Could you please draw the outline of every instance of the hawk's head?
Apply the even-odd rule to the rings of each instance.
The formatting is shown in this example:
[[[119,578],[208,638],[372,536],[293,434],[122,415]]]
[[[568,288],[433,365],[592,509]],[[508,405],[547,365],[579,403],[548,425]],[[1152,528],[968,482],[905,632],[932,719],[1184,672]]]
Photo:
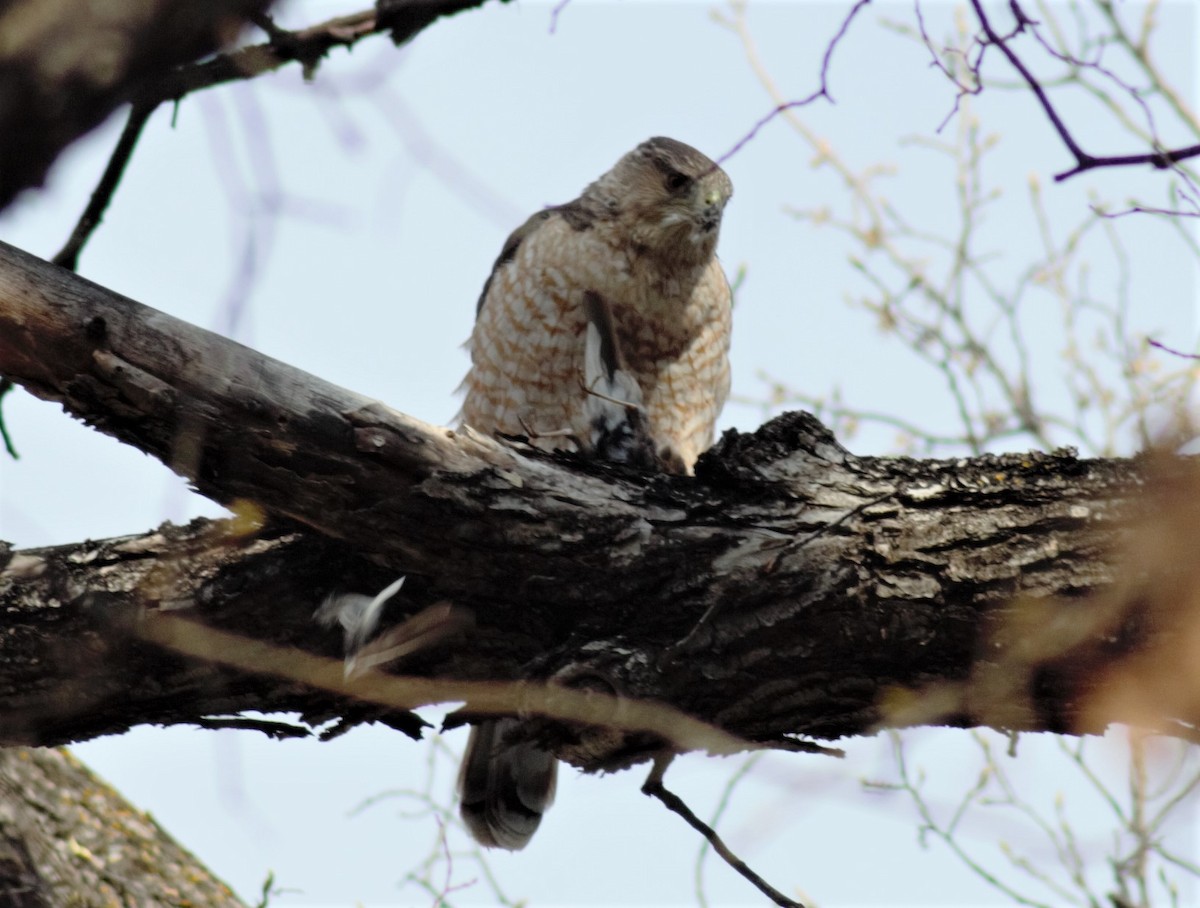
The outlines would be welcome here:
[[[643,252],[677,261],[702,263],[711,258],[715,249],[722,213],[733,191],[730,179],[716,163],[689,145],[667,137],[654,137],[642,143],[621,158],[613,168],[585,190],[585,197],[598,204],[606,219],[614,219],[630,242]]]

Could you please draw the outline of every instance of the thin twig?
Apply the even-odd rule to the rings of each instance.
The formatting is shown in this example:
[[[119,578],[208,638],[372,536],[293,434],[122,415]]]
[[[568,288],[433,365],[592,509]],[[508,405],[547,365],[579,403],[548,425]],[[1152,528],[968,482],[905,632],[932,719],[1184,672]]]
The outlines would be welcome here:
[[[52,259],[53,263],[73,271],[77,270],[79,256],[84,246],[100,223],[125,170],[147,121],[159,102],[133,103],[125,127],[104,171],[85,209],[65,245]]]
[[[1076,163],[1074,167],[1054,175],[1054,181],[1060,182],[1085,171],[1105,167],[1116,167],[1149,164],[1159,169],[1167,169],[1177,162],[1200,155],[1200,144],[1169,150],[1159,150],[1147,153],[1113,156],[1093,156],[1080,146],[1050,101],[1045,89],[1020,58],[1008,45],[1008,40],[1034,23],[1020,8],[1016,0],[1010,0],[1010,8],[1018,18],[1018,23],[1012,35],[1002,36],[997,33],[983,10],[981,0],[970,0],[986,39],[985,46],[996,46],[1019,73],[1034,94],[1063,143],[1075,158]]]
[[[19,456],[13,444],[4,421],[2,412],[0,412],[0,437],[3,441],[5,449],[12,459],[17,460]],[[6,377],[0,377],[0,405],[2,403],[4,396],[12,390],[15,386],[14,382],[10,379]]]
[[[549,30],[550,34],[556,34],[557,25],[560,14],[564,11],[570,0],[558,0],[552,10],[551,14]]]
[[[980,94],[984,88],[976,67],[971,64],[968,51],[959,53],[967,72],[971,73],[973,85],[966,84],[943,62],[927,30],[923,14],[921,0],[914,0],[914,10],[921,39],[931,55],[931,64],[958,88],[952,108],[935,131],[940,134],[945,127],[960,110],[964,97]],[[942,48],[949,55],[949,48]]]
[[[251,79],[298,61],[307,80],[313,76],[320,61],[335,47],[351,48],[364,37],[389,31],[397,42],[405,41],[441,16],[450,15],[481,4],[486,0],[437,0],[407,11],[394,4],[381,11],[373,9],[338,17],[293,32],[278,27],[268,16],[257,17],[255,23],[270,37],[267,43],[247,45],[199,62],[177,67],[144,87],[134,98],[127,124],[89,203],[66,244],[54,258],[54,263],[75,271],[82,248],[98,226],[119,183],[148,117],[164,102],[176,102],[194,92],[231,82]]]
[[[351,47],[363,38],[386,31],[386,27],[374,10],[363,10],[298,30],[285,32],[286,39],[279,43],[273,38],[265,43],[244,46],[199,62],[178,67],[144,88],[137,99],[148,104],[179,100],[191,93],[231,82],[248,80],[274,71],[290,63],[300,62],[309,73],[313,64],[335,47]]]
[[[843,20],[838,30],[826,46],[820,71],[820,87],[803,99],[795,100],[779,104],[758,121],[730,150],[716,160],[717,165],[723,164],[754,138],[761,129],[777,116],[789,110],[808,105],[823,97],[832,103],[836,103],[828,88],[828,72],[833,53],[848,30],[855,17],[872,0],[857,0]]]
[[[1130,208],[1114,212],[1104,211],[1093,205],[1092,209],[1099,217],[1107,219],[1115,219],[1134,214],[1146,214],[1162,216],[1173,218],[1200,218],[1200,211],[1188,211],[1180,209],[1136,205]]]
[[[1187,353],[1183,351],[1175,349],[1155,340],[1151,338],[1147,338],[1147,343],[1153,347],[1162,350],[1171,355],[1187,359],[1195,360],[1200,359],[1200,355]]]
[[[762,758],[762,752],[751,755],[733,775],[726,782],[720,799],[710,821],[710,825],[715,828],[731,802],[733,793],[739,784],[752,770]],[[703,874],[706,858],[710,850],[710,844],[706,841],[701,847],[697,857],[694,874],[696,896],[701,908],[709,908],[707,898],[704,892],[704,881]]]
[[[750,882],[773,902],[783,908],[805,908],[802,903],[788,898],[775,889],[732,852],[715,831],[696,816],[681,798],[665,788],[662,782],[664,774],[674,757],[673,753],[667,752],[657,755],[650,773],[642,788],[644,794],[658,799],[671,811],[681,816],[688,824],[701,833],[720,857],[733,869]]]

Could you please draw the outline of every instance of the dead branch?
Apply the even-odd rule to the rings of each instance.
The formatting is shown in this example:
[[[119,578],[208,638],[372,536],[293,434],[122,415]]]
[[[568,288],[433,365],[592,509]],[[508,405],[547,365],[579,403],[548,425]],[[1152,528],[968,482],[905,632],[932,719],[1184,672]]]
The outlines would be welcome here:
[[[700,820],[682,798],[665,788],[663,781],[666,769],[672,759],[669,755],[656,758],[652,770],[642,788],[643,793],[659,800],[667,809],[683,818],[690,826],[701,834],[714,850],[733,870],[746,879],[775,904],[787,908],[804,908],[803,904],[785,896],[769,884],[730,849],[712,827]]]

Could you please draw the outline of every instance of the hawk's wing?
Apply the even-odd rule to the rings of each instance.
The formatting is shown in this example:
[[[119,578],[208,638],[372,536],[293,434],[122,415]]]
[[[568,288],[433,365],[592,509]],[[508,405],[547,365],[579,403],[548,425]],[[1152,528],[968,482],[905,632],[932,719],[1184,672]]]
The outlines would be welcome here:
[[[548,207],[532,215],[507,238],[482,289],[476,308],[477,317],[483,306],[497,271],[504,266],[513,261],[521,244],[535,231],[556,214],[562,217],[574,230],[584,230],[591,226],[595,215],[579,198],[562,205]]]

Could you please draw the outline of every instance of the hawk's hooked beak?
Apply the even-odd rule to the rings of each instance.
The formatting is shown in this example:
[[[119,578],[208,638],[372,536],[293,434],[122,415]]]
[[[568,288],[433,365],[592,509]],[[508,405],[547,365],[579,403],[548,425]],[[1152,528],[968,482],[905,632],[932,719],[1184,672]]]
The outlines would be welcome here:
[[[728,199],[718,188],[712,188],[703,197],[704,207],[701,217],[701,222],[705,232],[710,232],[719,226],[723,211]]]

